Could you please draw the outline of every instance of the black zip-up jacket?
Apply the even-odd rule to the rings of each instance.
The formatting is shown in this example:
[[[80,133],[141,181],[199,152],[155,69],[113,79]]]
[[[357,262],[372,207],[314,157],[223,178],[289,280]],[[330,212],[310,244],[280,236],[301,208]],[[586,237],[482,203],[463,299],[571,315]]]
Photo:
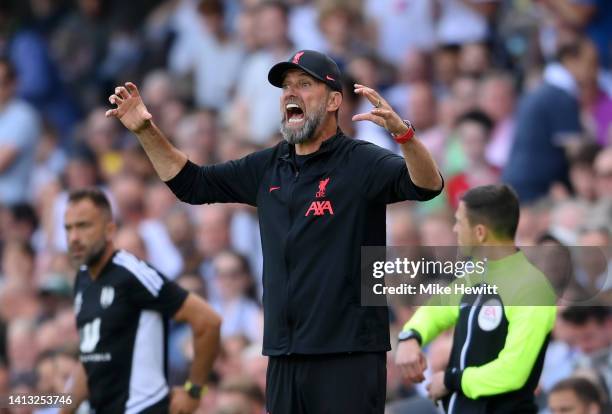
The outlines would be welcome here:
[[[271,148],[253,153],[241,159],[215,165],[199,167],[190,162],[167,184],[180,200],[193,204],[224,202],[237,202],[257,206],[264,260],[263,279],[264,331],[263,353],[267,355],[386,351],[390,349],[387,307],[360,307],[360,247],[369,245],[380,246],[386,243],[386,204],[406,200],[429,200],[441,192],[418,188],[410,179],[404,158],[370,143],[351,139],[338,130],[337,134],[323,142],[319,150],[307,158],[299,170],[295,161],[294,145],[282,142]]]

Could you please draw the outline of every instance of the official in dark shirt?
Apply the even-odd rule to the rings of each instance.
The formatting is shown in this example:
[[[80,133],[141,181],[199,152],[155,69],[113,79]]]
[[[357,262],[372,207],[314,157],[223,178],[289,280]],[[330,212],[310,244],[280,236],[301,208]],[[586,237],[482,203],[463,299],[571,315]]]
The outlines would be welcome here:
[[[116,251],[112,241],[115,230],[110,205],[104,194],[99,189],[84,189],[70,193],[65,221],[70,257],[79,268],[74,287],[74,305],[80,340],[80,364],[71,381],[72,406],[63,409],[62,413],[74,412],[85,398],[96,413],[190,413],[195,411],[205,390],[205,383],[219,348],[220,318],[199,296],[187,292],[127,251]],[[167,380],[167,330],[169,318],[189,323],[193,331],[195,356],[187,383],[170,391]]]
[[[354,121],[371,121],[386,129],[401,146],[403,157],[370,143],[349,138],[338,128],[337,117],[343,97],[338,66],[329,57],[315,51],[303,50],[273,67],[268,74],[269,82],[283,90],[280,102],[281,131],[284,141],[272,147],[224,164],[197,166],[170,144],[152,120],[133,83],[117,87],[109,100],[118,106],[106,114],[115,117],[137,136],[159,175],[180,199],[189,203],[239,202],[258,207],[264,261],[263,278],[264,334],[263,353],[270,356],[267,379],[267,411],[272,414],[295,413],[383,413],[386,383],[385,352],[390,349],[388,313],[385,307],[365,307],[360,305],[360,246],[386,244],[385,216],[387,204],[404,200],[428,200],[439,194],[444,183],[430,154],[417,138],[410,123],[401,119],[375,90],[357,83],[353,92],[366,98],[374,107],[370,112],[353,116]]]

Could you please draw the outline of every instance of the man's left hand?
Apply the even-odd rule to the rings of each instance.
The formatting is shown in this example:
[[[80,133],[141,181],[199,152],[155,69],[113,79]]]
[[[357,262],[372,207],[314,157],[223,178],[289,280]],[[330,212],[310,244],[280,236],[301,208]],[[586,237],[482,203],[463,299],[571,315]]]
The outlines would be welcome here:
[[[444,371],[440,371],[433,375],[430,383],[426,387],[428,393],[428,397],[434,402],[444,397],[449,393],[448,389],[444,386]]]
[[[375,107],[370,112],[354,115],[352,118],[353,121],[360,121],[365,120],[373,122],[387,130],[391,134],[395,136],[401,135],[408,131],[408,128],[399,115],[394,111],[390,105],[378,92],[373,89],[360,84],[355,84],[354,93],[363,96]]]
[[[200,400],[192,398],[187,392],[184,388],[178,387],[174,387],[171,392],[170,407],[170,414],[190,414],[196,411],[199,405]]]

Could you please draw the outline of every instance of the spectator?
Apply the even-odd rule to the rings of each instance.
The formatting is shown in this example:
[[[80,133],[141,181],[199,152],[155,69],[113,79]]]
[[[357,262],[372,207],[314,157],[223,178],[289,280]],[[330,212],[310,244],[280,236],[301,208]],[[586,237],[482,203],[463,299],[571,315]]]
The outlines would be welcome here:
[[[433,64],[435,73],[434,78],[438,84],[437,87],[443,93],[448,93],[451,86],[459,73],[459,47],[455,45],[452,44],[448,45],[440,45],[434,52]]]
[[[377,85],[382,83],[382,63],[377,55],[368,53],[357,56],[350,61],[347,68],[348,75],[354,79],[356,83],[364,85]],[[355,128],[355,138],[366,141],[372,142],[382,147],[393,151],[397,151],[398,147],[395,142],[384,129],[372,123],[356,123]],[[358,98],[354,109],[356,113],[364,113],[369,111],[372,105],[364,96],[354,95]]]
[[[516,94],[514,87],[514,82],[510,74],[502,72],[493,72],[485,76],[479,88],[479,108],[490,117],[494,123],[491,139],[487,146],[486,153],[487,161],[492,165],[500,169],[507,163],[509,154],[513,143],[515,123],[514,114]]]
[[[173,244],[163,223],[158,217],[148,217],[145,208],[145,190],[144,183],[135,175],[122,175],[114,178],[111,184],[111,189],[116,205],[116,211],[120,222],[125,225],[132,226],[136,229],[144,244],[147,254],[147,260],[168,278],[175,279],[181,271],[183,264],[179,252]]]
[[[76,2],[77,7],[65,14],[57,24],[51,36],[51,50],[62,69],[62,74],[67,83],[76,95],[79,103],[85,110],[89,110],[101,103],[102,85],[99,72],[100,63],[104,61],[108,51],[108,42],[113,28],[110,23],[108,14],[109,8],[105,7],[102,0],[85,1],[81,0]]]
[[[385,91],[385,97],[392,107],[400,114],[407,114],[407,107],[406,96],[410,93],[410,88],[413,84],[426,83],[431,84],[432,80],[431,72],[432,66],[431,56],[428,52],[424,52],[416,49],[410,49],[406,53],[398,67],[398,78],[396,82]]]
[[[261,49],[246,60],[237,87],[237,94],[230,123],[236,134],[259,144],[267,142],[279,129],[278,101],[280,96],[280,90],[266,82],[268,69],[277,62],[285,60],[290,56],[293,47],[288,37],[288,10],[286,5],[279,1],[267,1],[258,5],[255,20],[256,33]]]
[[[435,39],[435,2],[427,0],[404,1],[384,0],[366,0],[364,6],[365,14],[371,17],[374,28],[376,46],[383,58],[398,65],[410,49],[425,50],[433,50]]]
[[[180,75],[184,75],[193,71],[194,79],[194,98],[198,107],[212,109],[220,111],[227,107],[236,82],[243,58],[243,53],[240,46],[226,29],[224,19],[226,11],[223,0],[200,0],[198,4],[198,11],[203,34],[188,46],[187,50],[182,51],[182,56],[170,62],[172,71]]]
[[[609,68],[612,63],[612,51],[610,41],[612,34],[612,5],[608,2],[604,0],[540,0],[540,3],[544,5],[553,15],[558,21],[561,28],[569,28],[570,30],[583,31],[587,34],[592,42],[596,45],[601,61],[603,67]]]
[[[28,192],[30,173],[34,165],[34,152],[40,133],[39,117],[31,106],[16,96],[17,79],[15,70],[10,62],[5,59],[0,59],[0,199],[3,204],[12,204],[25,201],[31,196]]]
[[[454,210],[458,207],[460,199],[465,192],[471,188],[496,183],[499,176],[499,170],[492,166],[486,161],[485,152],[493,127],[493,123],[489,117],[480,111],[473,111],[467,113],[460,117],[457,126],[458,133],[463,152],[467,161],[467,165],[464,171],[451,178],[448,182],[447,191],[451,208]]]
[[[550,222],[548,230],[550,234],[564,244],[570,246],[575,245],[580,229],[586,224],[586,216],[588,211],[588,206],[581,202],[576,200],[568,200],[559,202],[554,205],[550,214]]]
[[[110,179],[121,171],[123,161],[121,155],[118,151],[121,139],[117,126],[110,120],[104,116],[105,108],[99,107],[92,109],[87,118],[84,130],[85,145],[94,153],[102,175],[106,179]]]
[[[10,365],[10,370],[13,375],[31,373],[35,367],[37,352],[37,348],[35,339],[36,329],[35,325],[32,320],[24,319],[15,319],[8,327],[7,341],[8,361]]]
[[[35,165],[31,174],[31,180],[30,180],[32,200],[37,199],[45,186],[59,179],[67,163],[67,156],[64,150],[60,146],[60,141],[57,130],[49,123],[44,123],[35,153]]]
[[[216,311],[224,316],[221,328],[222,339],[234,335],[244,335],[250,342],[259,343],[263,340],[262,335],[263,314],[253,299],[254,295],[254,284],[246,258],[231,251],[226,251],[217,255],[213,261],[215,288],[219,295],[216,300],[212,300],[211,304]]]
[[[28,243],[32,241],[33,236],[38,227],[39,221],[36,213],[31,205],[26,203],[12,205],[6,212],[6,221],[2,222],[2,226],[5,232],[4,237],[4,241],[11,241],[12,240],[24,243]]]
[[[137,230],[137,229],[125,226],[118,230],[115,236],[115,245],[117,249],[125,250],[131,253],[140,260],[144,261],[148,261],[148,255],[144,243]]]
[[[578,236],[577,245],[581,247],[577,254],[575,259],[576,273],[576,278],[583,288],[594,295],[612,289],[612,280],[609,280],[610,262],[610,258],[607,250],[610,246],[611,234],[607,227],[597,227],[591,228],[587,227],[582,229]]]
[[[550,393],[548,400],[548,404],[551,414],[562,414],[566,413],[579,414],[604,414],[602,401],[596,386],[586,379],[573,377],[561,381],[554,386]]]
[[[175,140],[179,149],[187,154],[191,161],[200,165],[214,162],[216,158],[215,151],[218,137],[217,134],[218,127],[216,117],[212,112],[206,111],[199,111],[195,113],[188,114],[181,119],[176,128]]]
[[[452,216],[447,212],[444,211],[436,214],[433,213],[425,217],[420,226],[420,238],[422,246],[447,246],[450,250],[456,243],[456,237],[453,232],[453,224]]]
[[[199,272],[204,278],[206,282],[210,300],[216,300],[218,293],[216,286],[212,283],[213,275],[212,262],[218,253],[231,248],[230,231],[231,216],[229,212],[226,208],[219,205],[205,205],[197,208],[195,243],[201,260]]]
[[[438,122],[438,104],[432,86],[428,83],[422,81],[411,86],[407,96],[406,112],[407,118],[411,120],[415,128],[419,131],[419,135],[423,141],[424,145],[428,148],[435,160],[442,165],[443,163],[443,155],[447,137],[444,130],[440,126]]]
[[[605,90],[605,85],[599,83],[596,72],[591,72],[593,77],[585,82],[581,95],[580,104],[581,102],[581,115],[587,131],[590,137],[594,138],[597,143],[602,146],[612,144],[612,90]]]
[[[489,19],[493,17],[497,10],[499,4],[499,0],[487,0],[483,1],[475,0],[442,0],[440,3],[440,16],[437,22],[436,32],[438,40],[441,44],[462,44],[470,42],[480,42],[488,39],[489,35]]]
[[[361,44],[357,35],[360,29],[362,17],[359,11],[353,10],[348,4],[336,3],[331,2],[320,7],[318,21],[321,31],[326,41],[326,46],[323,50],[337,63],[341,71],[345,68],[346,64],[357,54],[362,53],[366,50],[365,45]]]
[[[322,34],[318,23],[319,13],[318,7],[319,3],[323,6],[323,2],[319,2],[310,0],[290,0],[287,2],[291,7],[289,14],[289,36],[297,50],[307,49],[316,50],[324,50],[326,46],[326,42]]]
[[[595,370],[606,384],[608,396],[612,395],[612,365],[611,361],[612,355],[611,351],[612,339],[612,318],[609,306],[582,306],[578,305],[569,307],[561,312],[561,320],[566,324],[568,341],[583,354],[577,361],[577,367]]]
[[[547,194],[552,184],[559,183],[569,186],[568,165],[563,146],[575,139],[581,128],[578,116],[578,95],[582,84],[597,67],[597,54],[593,45],[585,38],[578,38],[560,47],[558,54],[559,63],[549,64],[544,74],[544,83],[522,101],[517,114],[515,142],[506,167],[503,173],[503,180],[515,188],[522,202],[532,202]]]
[[[13,241],[4,246],[2,258],[2,275],[5,282],[9,283],[13,282],[24,287],[29,291],[33,291],[34,285],[34,270],[35,252],[27,241]]]
[[[594,162],[594,166],[596,177],[596,191],[598,200],[602,201],[611,197],[612,197],[612,147],[609,146],[600,152],[597,156]]]
[[[572,189],[576,198],[590,204],[594,203],[596,199],[596,187],[595,183],[596,179],[593,164],[600,150],[600,146],[590,143],[583,143],[571,154],[568,155],[569,163],[569,176]]]
[[[490,68],[490,62],[489,49],[485,43],[473,42],[475,43],[467,43],[462,45],[459,54],[459,70],[461,74],[476,78],[481,78]]]
[[[71,134],[80,114],[64,85],[57,66],[53,60],[45,39],[34,29],[21,21],[19,17],[17,3],[7,1],[0,4],[0,54],[8,58],[13,65],[16,81],[14,85],[16,95],[29,103],[60,132],[63,144],[67,144],[67,139]]]

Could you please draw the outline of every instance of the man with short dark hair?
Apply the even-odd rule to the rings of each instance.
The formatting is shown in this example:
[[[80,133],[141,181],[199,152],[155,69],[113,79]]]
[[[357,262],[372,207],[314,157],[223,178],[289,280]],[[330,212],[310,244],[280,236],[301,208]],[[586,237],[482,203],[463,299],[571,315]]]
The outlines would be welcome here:
[[[599,305],[601,306],[583,306],[579,305],[569,306],[559,314],[567,332],[567,339],[580,353],[576,361],[577,368],[594,370],[601,377],[608,393],[612,396],[612,312],[611,307]]]
[[[191,413],[196,410],[219,346],[220,318],[200,297],[185,291],[144,262],[126,251],[116,251],[112,242],[116,227],[109,202],[103,192],[97,189],[82,189],[70,193],[65,219],[65,226],[70,257],[79,270],[75,279],[74,300],[76,320],[80,338],[80,363],[74,375],[68,392],[72,397],[72,406],[63,408],[62,413],[74,412],[86,398],[96,413]],[[169,389],[166,370],[168,318],[189,323],[194,335],[194,357],[189,378],[184,388]]]
[[[596,386],[585,378],[573,377],[561,381],[555,385],[549,393],[548,402],[548,406],[551,414],[603,414],[603,407],[600,394]]]
[[[542,84],[522,99],[517,110],[514,142],[502,177],[503,181],[511,185],[517,192],[521,202],[533,202],[549,193],[550,186],[558,182],[570,188],[568,173],[569,167],[565,152],[566,147],[577,140],[582,130],[580,119],[579,96],[581,90],[589,79],[595,79],[598,65],[597,51],[591,42],[584,38],[576,38],[560,46],[558,53],[558,61],[548,65],[544,71]]]
[[[363,85],[354,84],[354,93],[366,98],[374,107],[370,112],[353,116],[353,121],[368,120],[386,129],[400,145],[404,158],[364,141],[350,139],[338,128],[337,113],[343,98],[338,65],[325,54],[303,49],[272,67],[268,74],[269,83],[282,89],[279,107],[282,118],[281,131],[285,142],[228,163],[198,167],[172,146],[152,121],[135,85],[129,83],[116,89],[109,101],[118,106],[108,111],[108,116],[115,116],[138,137],[158,174],[181,200],[194,204],[221,202],[239,202],[257,206],[264,259],[263,285],[264,327],[263,353],[269,356],[267,391],[267,410],[272,414],[295,413],[384,413],[386,369],[385,352],[389,350],[389,316],[387,307],[360,306],[360,246],[384,246],[386,241],[386,204],[404,200],[429,200],[440,193],[443,183],[435,163],[408,121],[403,121],[376,91]]]
[[[485,274],[470,273],[453,284],[473,287],[494,286],[497,291],[481,290],[481,294],[456,293],[432,298],[428,305],[420,307],[400,332],[396,360],[404,375],[414,382],[423,382],[427,362],[421,349],[447,328],[455,327],[449,365],[446,370],[434,373],[427,388],[432,401],[442,400],[448,414],[476,413],[538,413],[533,396],[541,373],[545,351],[555,319],[554,294],[545,276],[527,260],[524,254],[513,243],[519,219],[519,204],[515,193],[506,185],[491,185],[471,189],[463,196],[455,215],[456,221],[454,228],[458,238],[458,245],[463,257],[485,262]]]

